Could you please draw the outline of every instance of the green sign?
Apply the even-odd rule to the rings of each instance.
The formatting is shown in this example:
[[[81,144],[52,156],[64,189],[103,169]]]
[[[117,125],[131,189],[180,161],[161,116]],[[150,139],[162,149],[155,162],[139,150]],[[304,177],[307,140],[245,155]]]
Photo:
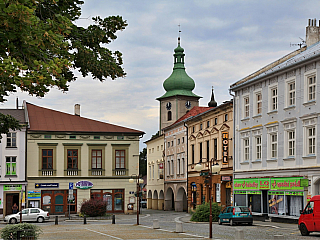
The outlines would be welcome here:
[[[261,191],[246,191],[247,193],[248,194],[261,195]]]
[[[284,191],[270,191],[269,190],[268,195],[284,195]]]
[[[20,184],[17,184],[13,185],[4,185],[3,187],[3,191],[18,191],[22,190],[22,185]]]
[[[40,199],[41,197],[41,191],[28,191],[28,196],[27,194],[28,198],[29,199]]]
[[[300,182],[302,178],[303,177],[290,177],[286,178],[271,178],[270,180],[271,184],[270,189],[273,190],[303,190],[304,188],[300,186]]]
[[[308,187],[309,185],[309,179],[301,179],[300,182],[300,186],[303,187]]]
[[[258,190],[259,188],[259,183],[258,178],[252,179],[234,179],[234,190],[240,190],[244,189],[253,190]]]
[[[296,192],[288,191],[290,192],[285,192],[285,195],[296,196],[302,196],[305,194],[302,192]]]
[[[246,191],[236,190],[235,189],[234,194],[246,194]]]

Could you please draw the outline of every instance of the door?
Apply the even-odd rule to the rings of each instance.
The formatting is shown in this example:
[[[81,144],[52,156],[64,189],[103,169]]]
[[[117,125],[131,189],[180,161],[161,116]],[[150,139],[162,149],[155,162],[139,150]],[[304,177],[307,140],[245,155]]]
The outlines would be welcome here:
[[[314,214],[313,216],[314,220],[314,223],[315,231],[320,231],[320,201],[315,201],[314,204],[315,202],[314,207],[314,212],[313,210]]]
[[[106,209],[107,212],[113,212],[112,199],[112,193],[108,192],[105,192],[103,195],[103,200],[106,201],[107,204]]]
[[[231,188],[226,188],[226,206],[230,206],[231,204]]]
[[[13,195],[11,194],[6,194],[6,214],[4,215],[9,215],[13,213],[12,211],[13,201]]]
[[[303,214],[303,219],[309,232],[315,231],[314,220],[314,212],[313,214],[314,206],[314,202],[312,201],[311,200],[305,208]]]
[[[60,214],[64,212],[64,194],[60,193],[56,193],[58,194],[55,194],[54,199],[55,203],[54,208],[54,213]]]
[[[40,214],[40,210],[38,209],[30,209],[29,216],[30,221],[37,221],[37,219]]]
[[[22,221],[31,221],[30,218],[29,213],[29,209],[25,209],[23,210],[22,211]]]

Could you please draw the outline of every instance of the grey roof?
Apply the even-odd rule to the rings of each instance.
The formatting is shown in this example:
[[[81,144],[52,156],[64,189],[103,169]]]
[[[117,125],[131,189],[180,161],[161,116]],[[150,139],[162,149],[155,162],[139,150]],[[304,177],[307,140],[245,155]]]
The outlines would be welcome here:
[[[256,72],[256,73],[260,71],[261,72],[257,74],[253,77],[249,77],[254,74],[252,74],[238,81],[230,86],[230,90],[234,89],[263,77],[270,75],[268,74],[273,74],[277,72],[293,66],[300,63],[310,59],[316,57],[320,56],[320,42],[317,42],[299,53],[288,59],[282,62],[280,61],[282,58],[274,62],[273,62],[274,66],[270,68],[265,67]],[[280,64],[275,64],[274,63],[277,63],[279,60]],[[264,72],[264,68],[266,68]],[[294,54],[294,51],[293,53],[290,54]],[[287,56],[290,55],[289,53]]]
[[[26,122],[25,117],[25,113],[24,109],[0,109],[0,113],[4,114],[5,115],[10,115],[16,119],[21,123],[25,123]]]

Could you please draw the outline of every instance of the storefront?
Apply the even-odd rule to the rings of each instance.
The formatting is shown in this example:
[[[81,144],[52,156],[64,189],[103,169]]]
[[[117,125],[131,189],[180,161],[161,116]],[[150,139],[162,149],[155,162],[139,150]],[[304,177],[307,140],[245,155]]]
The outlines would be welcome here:
[[[301,180],[304,177],[289,177],[285,178],[262,178],[240,179],[234,179],[234,205],[240,206],[241,205],[247,206],[251,208],[252,212],[273,214],[280,215],[299,216],[304,204],[303,202],[304,196],[304,188],[301,184]]]
[[[111,213],[112,212],[118,212],[123,213],[124,211],[124,189],[108,189],[104,190],[91,190],[90,195],[92,200],[93,199],[100,199],[107,202],[107,212]]]
[[[24,182],[21,184],[6,184],[0,185],[0,214],[4,214],[4,216],[7,215],[12,214],[12,206],[13,206],[15,202],[18,206],[18,210],[25,208],[25,195],[26,183]]]

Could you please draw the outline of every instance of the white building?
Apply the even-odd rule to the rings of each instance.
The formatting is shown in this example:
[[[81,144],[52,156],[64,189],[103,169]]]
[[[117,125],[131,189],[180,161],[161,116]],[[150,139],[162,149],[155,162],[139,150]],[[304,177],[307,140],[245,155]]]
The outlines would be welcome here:
[[[319,132],[320,126],[320,83],[318,79],[320,75],[320,43],[319,28],[314,20],[309,20],[309,24],[306,29],[306,46],[294,51],[231,85],[231,89],[234,93],[234,122],[235,126],[234,173],[234,204],[251,206],[253,212],[269,214],[269,216],[299,216],[301,210],[306,203],[307,198],[320,193],[320,136]],[[309,180],[309,187],[303,187],[304,178]]]

